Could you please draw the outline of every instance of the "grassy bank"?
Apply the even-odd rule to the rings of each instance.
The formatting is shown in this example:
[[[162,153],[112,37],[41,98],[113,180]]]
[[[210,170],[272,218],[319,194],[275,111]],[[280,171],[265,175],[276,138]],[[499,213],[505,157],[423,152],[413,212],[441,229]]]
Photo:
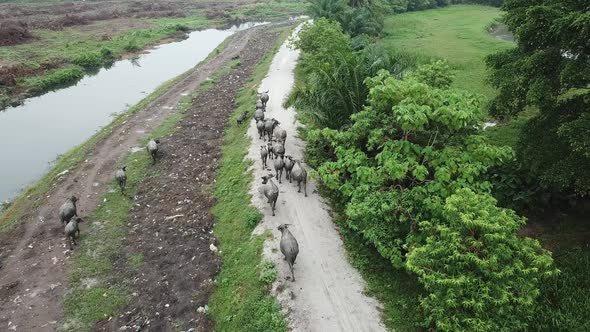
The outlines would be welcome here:
[[[454,87],[481,94],[489,98],[495,96],[495,90],[485,83],[486,73],[485,57],[491,53],[511,47],[514,43],[501,40],[494,37],[487,32],[487,26],[500,17],[501,13],[498,8],[475,5],[454,5],[443,8],[401,14],[386,17],[384,30],[385,36],[381,42],[387,47],[396,50],[404,50],[416,54],[421,58],[439,58],[446,59],[455,70],[456,76],[452,87]]]
[[[117,185],[114,181],[110,184],[113,190],[105,194],[101,201],[88,220],[90,225],[82,239],[80,247],[73,256],[72,267],[69,279],[71,291],[66,298],[64,306],[64,322],[62,329],[68,331],[91,331],[96,322],[106,319],[119,312],[129,299],[129,295],[123,278],[115,273],[113,269],[127,232],[126,225],[131,208],[135,205],[134,201],[127,197],[135,197],[138,185],[149,176],[160,176],[148,171],[151,164],[151,158],[143,150],[138,153],[129,154],[122,163],[127,166],[128,185],[125,198],[119,193]],[[145,139],[141,142],[142,146],[151,138],[160,138],[170,135],[175,129],[178,122],[182,120],[185,111],[190,105],[191,97],[187,96],[180,101],[181,111],[170,116]],[[234,60],[211,76],[211,80],[203,82],[195,93],[203,93],[212,87],[214,82],[227,73],[239,62]],[[129,263],[132,269],[142,265],[143,256],[131,256]]]
[[[235,118],[244,111],[251,111],[257,99],[257,88],[267,72],[273,57],[281,44],[290,35],[290,29],[284,31],[274,48],[268,52],[256,68],[245,87],[240,91],[236,99],[237,108],[234,112],[230,121],[231,125],[226,129],[219,170],[215,185],[215,196],[219,200],[212,210],[217,219],[214,231],[220,243],[220,251],[223,262],[223,267],[217,278],[217,286],[210,302],[211,312],[217,331],[286,331],[286,325],[280,312],[280,307],[274,298],[268,294],[267,286],[268,278],[262,273],[265,268],[261,267],[261,254],[264,238],[260,236],[252,236],[251,232],[260,221],[262,217],[261,213],[251,205],[249,187],[254,175],[247,171],[252,164],[245,157],[251,141],[245,137],[247,126],[236,126]]]
[[[151,19],[119,19],[95,22],[83,27],[72,27],[59,30],[38,29],[31,31],[37,40],[17,45],[0,47],[0,57],[4,65],[19,65],[23,68],[16,72],[30,73],[16,79],[16,85],[11,87],[0,90],[0,105],[21,100],[26,96],[37,95],[50,90],[63,87],[76,82],[88,73],[93,73],[103,66],[107,66],[115,60],[130,54],[135,53],[169,38],[182,36],[186,31],[193,30],[220,23],[218,20],[209,20],[199,15],[180,18],[171,17]],[[114,29],[115,33],[110,32]]]

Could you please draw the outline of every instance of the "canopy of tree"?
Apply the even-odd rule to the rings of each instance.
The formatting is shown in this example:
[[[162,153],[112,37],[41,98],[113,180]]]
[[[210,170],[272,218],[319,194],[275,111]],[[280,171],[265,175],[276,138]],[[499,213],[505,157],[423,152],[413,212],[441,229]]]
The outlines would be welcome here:
[[[524,127],[517,151],[519,158],[534,175],[548,188],[559,191],[572,192],[582,196],[590,194],[590,2],[583,0],[506,0],[503,7],[506,12],[505,21],[517,39],[518,44],[516,48],[490,56],[487,61],[492,70],[491,81],[501,92],[491,105],[491,114],[499,118],[509,117],[530,108],[540,112]]]

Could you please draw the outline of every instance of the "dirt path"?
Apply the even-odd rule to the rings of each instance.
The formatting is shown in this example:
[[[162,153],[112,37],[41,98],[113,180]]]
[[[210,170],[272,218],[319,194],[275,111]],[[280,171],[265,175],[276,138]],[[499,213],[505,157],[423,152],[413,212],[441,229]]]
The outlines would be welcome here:
[[[145,135],[160,124],[167,116],[176,111],[179,100],[187,93],[192,91],[210,75],[243,50],[251,37],[257,34],[262,26],[237,33],[231,37],[226,48],[207,63],[197,66],[191,73],[175,85],[167,92],[149,105],[146,110],[135,115],[122,125],[114,129],[111,135],[99,142],[91,156],[77,168],[58,178],[43,203],[16,227],[13,231],[0,235],[1,252],[0,273],[0,330],[33,331],[54,331],[61,316],[62,300],[67,288],[68,252],[65,247],[62,227],[57,220],[57,211],[67,196],[74,194],[80,199],[78,203],[78,214],[83,217],[91,214],[101,196],[108,188],[106,184],[111,181],[117,164]]]
[[[173,134],[162,139],[163,157],[153,170],[162,176],[150,177],[139,184],[136,202],[142,206],[132,209],[129,218],[129,234],[125,239],[125,246],[118,265],[119,275],[126,274],[123,281],[133,294],[133,301],[121,311],[123,315],[110,321],[106,321],[96,330],[115,331],[126,325],[129,331],[137,331],[136,326],[143,326],[142,331],[183,331],[193,327],[196,332],[206,332],[214,330],[209,316],[204,313],[198,313],[197,309],[207,304],[214,286],[213,280],[221,265],[220,257],[209,248],[211,244],[218,245],[211,232],[215,218],[209,211],[215,202],[211,194],[211,184],[215,178],[221,154],[224,130],[228,123],[228,118],[235,108],[234,99],[239,89],[245,85],[253,70],[263,57],[274,45],[281,32],[270,29],[261,29],[249,39],[247,46],[240,54],[240,65],[219,79],[217,83],[206,92],[198,95]],[[128,258],[139,253],[144,259],[143,267],[130,275],[128,269]]]
[[[273,287],[285,311],[288,315],[290,325],[293,331],[372,331],[386,331],[380,319],[380,307],[377,301],[364,295],[364,282],[358,272],[348,263],[339,234],[328,213],[328,208],[316,191],[316,183],[309,179],[307,185],[308,197],[304,197],[302,193],[297,193],[297,184],[285,181],[281,184],[274,180],[279,187],[280,192],[277,204],[276,216],[272,217],[269,205],[259,189],[261,184],[260,177],[269,173],[269,169],[262,169],[258,147],[264,143],[258,137],[254,121],[252,121],[248,133],[252,141],[248,157],[254,160],[255,182],[252,187],[253,202],[265,215],[263,222],[256,231],[261,232],[268,228],[273,234],[275,239],[265,242],[265,255],[274,261],[279,269],[279,279]],[[268,75],[262,82],[260,91],[269,90],[270,98],[265,116],[278,119],[288,135],[285,146],[287,154],[299,160],[303,157],[304,143],[296,135],[296,128],[301,125],[295,121],[295,113],[293,109],[285,110],[281,105],[293,86],[294,78],[293,72],[299,53],[283,45],[273,60]],[[290,274],[279,250],[280,233],[277,229],[278,224],[291,223],[290,230],[298,241],[300,251],[295,266],[296,283],[284,278]],[[268,165],[272,167],[272,159]]]

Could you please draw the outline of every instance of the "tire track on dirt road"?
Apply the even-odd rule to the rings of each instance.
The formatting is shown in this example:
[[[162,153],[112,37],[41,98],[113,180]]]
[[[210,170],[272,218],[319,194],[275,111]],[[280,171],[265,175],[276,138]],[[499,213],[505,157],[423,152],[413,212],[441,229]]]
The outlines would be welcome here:
[[[270,169],[262,169],[258,147],[264,143],[258,137],[255,123],[252,119],[248,133],[252,141],[247,157],[254,161],[255,180],[251,188],[253,204],[263,212],[264,219],[255,232],[261,233],[268,229],[274,235],[273,239],[265,241],[264,255],[275,263],[279,271],[279,277],[273,288],[288,318],[292,331],[352,331],[357,332],[366,331],[377,332],[386,330],[381,322],[380,305],[377,301],[363,294],[365,283],[359,273],[348,263],[342,241],[337,230],[332,222],[326,205],[316,191],[316,183],[308,177],[307,189],[308,198],[297,192],[297,185],[284,180],[282,184],[273,179],[280,188],[275,217],[271,216],[270,207],[260,190],[261,176],[269,174]],[[266,118],[273,117],[281,122],[280,126],[287,131],[286,154],[302,160],[305,144],[297,135],[296,128],[301,125],[296,121],[294,109],[284,109],[282,105],[294,84],[294,69],[300,52],[288,48],[284,43],[273,60],[268,75],[261,83],[260,91],[269,90],[270,99],[267,105]],[[295,266],[296,282],[284,280],[290,273],[279,249],[280,234],[277,230],[277,226],[284,223],[292,224],[290,230],[299,242],[299,253]],[[268,166],[272,167],[272,159]]]
[[[229,37],[228,43],[224,50],[205,63],[199,64],[161,96],[152,102],[144,110],[133,115],[121,125],[113,129],[111,134],[97,143],[91,155],[80,165],[57,178],[43,201],[38,208],[33,208],[34,201],[29,203],[30,211],[13,230],[0,234],[3,261],[0,267],[0,326],[19,331],[54,331],[62,316],[62,299],[67,290],[68,255],[63,234],[63,226],[57,221],[57,211],[66,198],[74,194],[79,198],[78,213],[83,217],[91,214],[104,192],[109,189],[107,184],[111,181],[118,162],[126,155],[153,129],[160,125],[165,118],[176,111],[178,103],[184,95],[193,91],[212,74],[239,54],[248,43],[249,39],[263,27],[255,27],[235,34]]]

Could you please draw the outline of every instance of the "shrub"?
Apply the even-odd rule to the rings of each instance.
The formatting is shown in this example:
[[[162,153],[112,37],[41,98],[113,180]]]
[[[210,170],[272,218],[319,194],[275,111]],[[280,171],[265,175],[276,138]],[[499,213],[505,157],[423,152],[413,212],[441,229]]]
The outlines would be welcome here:
[[[272,284],[277,278],[278,277],[278,273],[277,269],[275,265],[272,261],[266,260],[264,260],[260,265],[260,273],[259,280],[268,285]]]
[[[84,75],[83,71],[78,67],[71,67],[69,68],[59,69],[52,72],[40,78],[35,78],[30,81],[29,85],[31,90],[37,93],[45,91],[59,87],[63,85],[68,84],[75,82],[83,77]]]
[[[491,184],[485,179],[489,170],[512,158],[511,148],[489,145],[477,128],[482,120],[480,103],[475,96],[460,91],[436,88],[420,82],[412,75],[401,80],[383,70],[365,82],[369,91],[366,106],[359,112],[352,115],[350,126],[340,130],[329,129],[311,130],[307,135],[321,184],[343,205],[347,226],[360,234],[397,268],[405,268],[417,274],[430,294],[421,302],[432,323],[444,330],[468,330],[489,331],[521,328],[526,325],[526,315],[532,311],[541,278],[552,273],[551,259],[535,241],[518,238],[517,231],[524,221],[512,211],[496,207],[496,202],[490,195]],[[433,82],[448,82],[446,78]]]
[[[93,52],[86,52],[75,56],[72,62],[75,64],[88,69],[96,68],[102,66],[104,61],[101,53]]]
[[[408,254],[407,268],[416,273],[430,294],[421,301],[430,319],[443,331],[513,331],[526,329],[528,317],[534,312],[536,299],[539,294],[539,287],[543,278],[557,273],[551,266],[552,260],[549,254],[541,248],[538,242],[529,238],[521,238],[516,234],[520,227],[525,224],[524,218],[519,217],[511,210],[496,207],[495,200],[488,195],[476,194],[468,189],[463,189],[448,198],[435,217],[428,221],[421,222],[420,226],[428,236],[424,245],[417,247]]]
[[[444,89],[449,88],[453,80],[454,75],[452,74],[451,69],[447,62],[443,60],[437,60],[437,61],[418,67],[414,73],[413,72],[413,77],[418,81],[429,85],[432,87]]]

